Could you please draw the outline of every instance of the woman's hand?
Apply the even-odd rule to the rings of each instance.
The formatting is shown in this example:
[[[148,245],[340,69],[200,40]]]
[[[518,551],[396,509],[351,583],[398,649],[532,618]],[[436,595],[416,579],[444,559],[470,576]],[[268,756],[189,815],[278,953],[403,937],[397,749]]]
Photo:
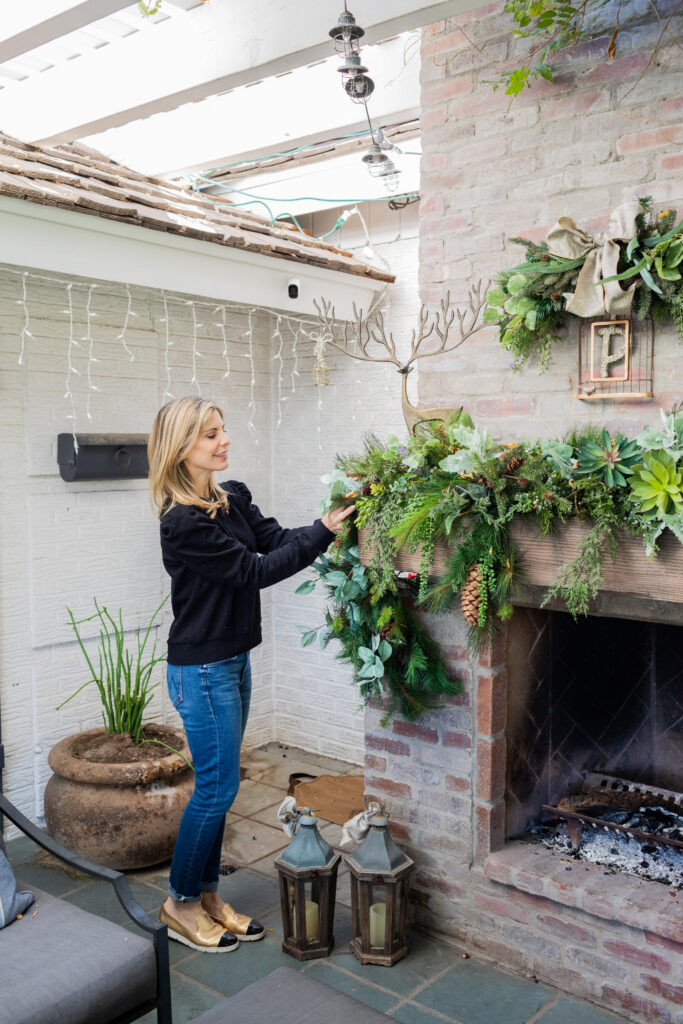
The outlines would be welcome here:
[[[355,511],[356,506],[353,504],[349,506],[339,506],[330,510],[326,515],[322,517],[322,522],[333,534],[338,534],[341,528],[342,522]]]

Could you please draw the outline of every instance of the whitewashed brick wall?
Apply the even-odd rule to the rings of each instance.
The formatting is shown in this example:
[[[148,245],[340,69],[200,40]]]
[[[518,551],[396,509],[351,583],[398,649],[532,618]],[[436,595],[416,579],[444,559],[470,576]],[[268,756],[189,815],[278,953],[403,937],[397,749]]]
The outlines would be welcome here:
[[[0,464],[0,705],[7,766],[4,781],[9,796],[35,821],[42,818],[42,791],[49,774],[46,755],[55,741],[72,732],[102,724],[94,686],[58,712],[55,706],[88,678],[66,616],[67,603],[78,619],[91,613],[93,595],[113,609],[123,608],[125,625],[132,630],[143,624],[170,588],[161,563],[156,523],[149,508],[146,480],[66,483],[60,478],[56,461],[56,434],[71,430],[70,403],[64,398],[70,332],[66,284],[27,276],[29,331],[23,365],[17,364],[24,316],[20,276],[0,267],[0,357],[3,367]],[[88,345],[84,342],[89,281],[75,280],[71,289],[76,347],[72,347],[72,378],[77,430],[84,432],[148,432],[166,386],[164,305],[161,292],[131,287],[132,311],[125,340],[135,359],[131,362],[119,338],[128,305],[125,287],[102,283],[93,291],[91,302],[94,353],[99,362],[92,364],[91,421],[86,418]],[[214,307],[197,300],[199,350],[204,357],[196,360],[201,391],[222,403],[233,439],[231,473],[245,478],[267,504],[270,490],[270,455],[268,445],[271,363],[267,345],[269,313],[256,316],[254,338],[255,398],[254,421],[260,445],[248,427],[252,369],[242,334],[247,328],[247,310],[228,307],[226,317],[230,375],[225,381],[222,337]],[[168,295],[171,391],[176,395],[192,393],[192,308],[188,296]],[[270,633],[254,658],[256,689],[248,740],[254,744],[274,738]],[[161,683],[149,711],[156,720],[170,721],[174,716]],[[170,618],[167,607],[156,632],[159,645],[164,645]],[[265,594],[264,614],[270,614],[271,595]],[[82,635],[92,638],[93,628],[86,625]]]
[[[49,775],[47,752],[56,741],[72,732],[102,724],[95,689],[85,691],[59,712],[55,706],[88,678],[65,613],[68,604],[78,619],[91,613],[93,595],[113,609],[123,608],[125,625],[132,631],[144,623],[169,589],[144,480],[66,483],[60,478],[56,458],[56,434],[72,429],[70,402],[64,397],[70,334],[66,282],[26,277],[30,333],[22,366],[18,362],[24,314],[19,268],[0,266],[0,358],[3,369],[0,417],[0,709],[6,756],[5,791],[34,820],[42,820],[42,791]],[[277,316],[264,310],[253,315],[254,389],[248,346],[248,307],[225,307],[230,374],[227,378],[217,307],[195,297],[198,342],[197,375],[202,393],[222,404],[232,445],[230,475],[248,482],[257,505],[289,527],[311,522],[325,491],[318,478],[333,467],[335,452],[354,450],[367,429],[383,435],[402,428],[399,381],[390,367],[369,367],[340,356],[330,357],[331,383],[319,393],[312,380],[313,348],[300,334],[293,352],[294,335],[282,320],[282,360],[272,336]],[[274,739],[361,762],[363,753],[363,723],[348,667],[335,662],[332,645],[326,652],[300,648],[298,626],[321,622],[321,601],[292,595],[303,574],[263,593],[264,644],[253,653],[255,691],[245,744],[253,746]],[[91,421],[86,418],[88,351],[86,317],[89,281],[76,278],[71,289],[74,321],[71,388],[78,432],[148,432],[166,389],[166,324],[162,292],[131,286],[132,309],[125,340],[135,359],[131,362],[119,337],[129,304],[125,286],[102,282],[93,290],[91,330],[97,362],[92,364]],[[382,211],[366,211],[374,244],[400,278],[391,293],[391,327],[403,332],[414,311],[417,274],[417,221],[413,210],[391,215],[383,205]],[[171,391],[175,395],[194,393],[192,296],[167,294]],[[160,670],[160,686],[149,711],[156,720],[174,721]],[[366,240],[352,219],[338,244],[351,248]],[[166,606],[156,634],[163,648],[171,616]],[[86,624],[83,636],[95,635]]]
[[[556,82],[538,81],[512,101],[502,88],[493,93],[489,82],[503,67],[521,65],[532,47],[510,36],[511,20],[499,2],[436,24],[424,30],[421,63],[422,148],[420,222],[420,288],[432,303],[448,290],[457,300],[464,297],[468,283],[495,277],[500,270],[524,260],[524,249],[509,240],[517,235],[540,241],[560,216],[571,216],[595,236],[605,230],[611,212],[622,202],[651,194],[659,208],[674,207],[683,213],[682,151],[683,74],[677,38],[683,19],[668,0],[656,10],[642,0],[628,0],[619,8],[612,2],[589,17],[594,39],[552,56]],[[539,377],[535,358],[520,374],[510,372],[511,355],[499,346],[496,329],[481,332],[451,356],[425,363],[420,378],[420,396],[425,406],[465,405],[476,420],[503,440],[559,436],[577,423],[600,423],[632,435],[659,419],[659,407],[668,408],[681,397],[683,351],[671,321],[656,328],[653,401],[584,401],[577,399],[577,325],[574,319],[565,342],[554,347],[549,370]],[[617,20],[621,22],[615,61],[607,60],[607,46]],[[650,68],[649,63],[664,19],[673,17]]]

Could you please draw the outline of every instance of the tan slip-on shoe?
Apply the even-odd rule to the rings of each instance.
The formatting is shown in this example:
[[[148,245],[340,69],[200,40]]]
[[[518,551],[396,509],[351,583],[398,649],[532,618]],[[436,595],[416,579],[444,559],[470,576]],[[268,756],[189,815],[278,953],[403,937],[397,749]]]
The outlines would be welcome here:
[[[182,922],[170,915],[162,903],[159,913],[159,921],[167,925],[169,937],[199,951],[211,953],[225,953],[237,949],[239,942],[236,936],[216,922],[203,910],[199,913],[196,930],[191,929]]]
[[[237,913],[229,904],[225,902],[223,912],[220,916],[211,914],[207,909],[206,913],[210,915],[214,921],[238,937],[239,941],[255,941],[265,937],[265,927],[259,922],[247,916]]]

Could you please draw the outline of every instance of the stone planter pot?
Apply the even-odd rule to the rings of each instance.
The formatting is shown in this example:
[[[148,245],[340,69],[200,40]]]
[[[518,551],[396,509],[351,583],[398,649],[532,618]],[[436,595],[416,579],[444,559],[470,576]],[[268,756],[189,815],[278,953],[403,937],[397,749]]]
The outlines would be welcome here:
[[[147,867],[169,859],[173,850],[181,816],[194,788],[194,772],[178,754],[157,745],[158,756],[122,763],[98,762],[98,749],[107,739],[106,729],[100,728],[77,733],[58,742],[50,751],[48,762],[54,773],[47,784],[44,801],[46,821],[49,833],[70,850],[101,865],[121,870]],[[165,742],[190,760],[190,753],[183,731],[178,728],[157,725],[156,731]]]

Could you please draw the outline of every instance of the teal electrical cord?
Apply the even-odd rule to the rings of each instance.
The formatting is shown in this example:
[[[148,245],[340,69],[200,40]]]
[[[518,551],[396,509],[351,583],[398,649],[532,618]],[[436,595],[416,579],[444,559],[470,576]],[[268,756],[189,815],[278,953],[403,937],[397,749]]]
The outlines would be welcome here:
[[[207,181],[206,187],[218,187],[248,197],[265,205],[265,202],[288,202],[308,201],[332,203],[336,205],[342,205],[346,203],[386,202],[393,198],[403,198],[420,196],[417,192],[398,193],[394,195],[387,195],[387,197],[359,198],[335,198],[306,196],[302,197],[292,197],[284,199],[280,197],[264,197],[256,195],[245,190],[208,180],[200,176],[195,181]],[[194,190],[203,198],[207,198],[199,188],[193,183]],[[246,204],[233,204],[237,205],[248,205]]]

